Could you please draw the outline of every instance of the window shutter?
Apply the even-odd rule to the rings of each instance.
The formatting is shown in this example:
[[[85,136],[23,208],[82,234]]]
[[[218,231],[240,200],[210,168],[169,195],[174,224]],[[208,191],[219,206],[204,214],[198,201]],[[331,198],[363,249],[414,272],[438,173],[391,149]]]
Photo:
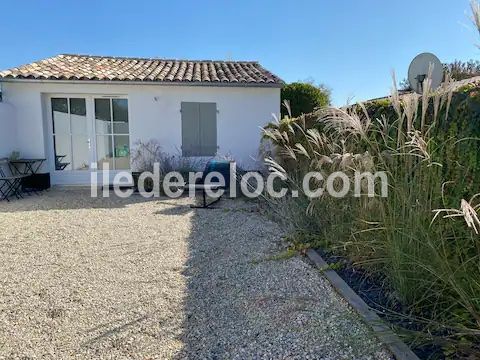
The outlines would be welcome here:
[[[195,156],[199,149],[200,139],[199,130],[200,126],[199,119],[199,104],[190,102],[182,102],[181,105],[182,131],[182,156],[188,157],[189,156]]]
[[[200,156],[212,156],[216,155],[217,149],[217,114],[216,103],[200,103],[200,112],[199,110],[200,118]]]
[[[217,123],[216,116],[217,114],[216,103],[207,103],[181,102],[182,134],[182,155],[186,157],[193,156],[212,156],[216,155],[217,149]]]

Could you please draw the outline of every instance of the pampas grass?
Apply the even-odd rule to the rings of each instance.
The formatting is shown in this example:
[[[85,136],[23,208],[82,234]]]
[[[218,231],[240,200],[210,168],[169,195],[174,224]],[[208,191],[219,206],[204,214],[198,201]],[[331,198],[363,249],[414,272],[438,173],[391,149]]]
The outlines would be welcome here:
[[[476,358],[480,352],[480,200],[479,187],[470,179],[465,182],[466,171],[472,167],[472,155],[461,151],[463,142],[480,140],[469,136],[459,139],[444,131],[449,127],[453,92],[458,90],[447,72],[443,85],[432,90],[430,76],[424,81],[422,94],[399,94],[394,72],[388,112],[373,118],[366,105],[359,104],[343,108],[328,108],[297,118],[288,117],[264,129],[264,138],[274,145],[276,157],[268,159],[270,170],[282,175],[283,181],[300,194],[297,198],[267,199],[272,209],[291,230],[307,238],[308,246],[320,246],[345,256],[368,273],[382,278],[393,303],[401,303],[407,308],[403,314],[390,313],[416,325],[416,331],[412,333],[411,343],[433,343],[442,348],[447,358]],[[302,176],[311,171],[320,171],[325,178],[334,171],[342,171],[353,180],[355,170],[372,172],[383,171],[388,177],[388,198],[349,195],[340,199],[327,196],[308,198],[302,191]],[[480,34],[480,4],[471,0],[472,19]],[[467,120],[455,118],[460,122],[457,126]],[[453,148],[457,152],[450,157]]]
[[[448,119],[453,90],[448,75],[446,81],[438,90],[431,89],[429,79],[425,81],[422,95],[410,94],[401,96],[396,89],[394,78],[390,100],[393,117],[384,115],[372,119],[365,105],[361,104],[347,108],[327,108],[310,115],[316,120],[307,127],[305,119],[287,119],[286,123],[265,130],[265,136],[275,143],[282,157],[268,160],[269,167],[301,194],[297,199],[269,199],[276,211],[282,211],[296,231],[313,234],[321,245],[341,253],[366,270],[384,277],[395,299],[409,307],[408,318],[423,330],[415,334],[416,341],[432,341],[459,357],[466,356],[478,350],[480,334],[480,238],[479,205],[474,204],[475,196],[468,202],[458,197],[459,209],[445,207],[444,200],[448,179],[443,178],[442,163],[447,148],[438,137],[442,121]],[[342,171],[352,179],[355,171],[384,171],[388,176],[390,195],[386,198],[361,196],[338,199],[325,196],[309,199],[301,191],[301,176],[310,171],[320,171],[326,177],[335,171]],[[460,163],[448,164],[462,168]]]

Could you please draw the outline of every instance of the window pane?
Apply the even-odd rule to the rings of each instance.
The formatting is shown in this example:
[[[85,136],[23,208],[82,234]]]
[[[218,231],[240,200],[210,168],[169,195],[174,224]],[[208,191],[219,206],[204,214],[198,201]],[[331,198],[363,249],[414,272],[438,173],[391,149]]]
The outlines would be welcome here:
[[[88,170],[90,166],[89,161],[90,157],[90,153],[88,141],[88,136],[72,136],[73,160],[73,167],[72,165],[73,170]]]
[[[71,135],[55,135],[54,138],[55,160],[55,170],[59,171],[68,170],[72,170],[71,164],[72,160],[71,153]]]
[[[87,116],[71,115],[71,130],[72,134],[84,135],[88,135],[87,122]]]
[[[55,112],[59,112],[68,113],[68,109],[67,100],[66,98],[52,98],[51,101],[52,106],[52,110]]]
[[[51,101],[52,107],[53,129],[53,133],[62,134],[70,134],[70,116],[68,113],[68,108],[67,99],[61,98],[52,98]]]
[[[98,169],[105,169],[108,165],[109,169],[114,169],[113,164],[113,151],[112,136],[97,136],[97,153]]]
[[[130,169],[130,153],[129,140],[129,136],[114,136],[115,154],[115,169],[117,170],[122,169],[126,170]]]
[[[104,134],[111,133],[112,130],[111,125],[110,99],[95,99],[95,110],[96,128],[96,132],[100,134]]]
[[[72,134],[88,135],[87,122],[86,110],[86,106],[85,99],[75,99],[71,98],[70,101],[71,123],[71,130]]]
[[[81,98],[71,98],[70,101],[70,113],[75,115],[86,116],[86,103],[85,99]]]
[[[112,99],[113,115],[114,129],[114,133],[121,134],[129,134],[128,127],[128,99]]]

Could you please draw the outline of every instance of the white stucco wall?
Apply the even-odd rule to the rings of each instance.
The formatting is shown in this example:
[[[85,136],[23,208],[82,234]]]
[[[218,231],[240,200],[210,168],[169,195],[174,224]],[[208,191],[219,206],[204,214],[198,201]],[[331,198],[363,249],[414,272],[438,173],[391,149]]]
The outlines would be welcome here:
[[[0,103],[0,158],[9,157],[13,151],[17,150],[17,135],[15,114],[15,110],[14,106],[5,101]]]
[[[137,140],[157,139],[167,153],[179,154],[181,146],[181,119],[180,106],[182,101],[195,102],[216,102],[218,111],[217,118],[217,135],[220,155],[230,155],[241,165],[248,168],[259,167],[253,159],[257,157],[261,133],[260,127],[272,120],[272,113],[279,115],[280,109],[280,88],[242,87],[221,87],[120,84],[65,83],[55,82],[7,82],[3,84],[4,94],[4,103],[14,109],[16,130],[5,128],[9,132],[16,131],[16,147],[24,157],[48,157],[48,133],[46,125],[46,95],[51,94],[82,95],[127,95],[129,102],[131,148]],[[5,145],[0,145],[0,150],[15,147],[11,142]],[[0,109],[0,124],[4,123],[6,117]],[[47,168],[52,168],[52,164],[47,164]]]

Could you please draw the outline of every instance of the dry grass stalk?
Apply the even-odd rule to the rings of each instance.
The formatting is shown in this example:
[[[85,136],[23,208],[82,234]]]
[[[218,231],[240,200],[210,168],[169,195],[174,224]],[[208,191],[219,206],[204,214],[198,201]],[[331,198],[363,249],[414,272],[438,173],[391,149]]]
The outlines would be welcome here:
[[[407,133],[411,132],[414,128],[414,120],[416,119],[417,115],[419,101],[420,95],[413,93],[403,96],[402,100],[403,108],[403,116],[406,120],[407,129],[406,127]]]
[[[422,136],[421,131],[415,130],[409,133],[410,140],[405,144],[405,148],[410,148],[409,153],[419,156],[424,160],[428,160],[432,158],[428,151],[428,144]]]
[[[474,24],[479,32],[480,34],[480,3],[476,0],[471,0],[470,3],[470,5],[472,13],[472,20]]]
[[[397,86],[397,82],[396,75],[394,71],[392,71],[392,83],[391,92],[389,100],[395,111],[397,115],[397,123],[398,121],[397,130],[397,142],[396,147],[399,148],[403,143],[403,125],[405,114],[402,110],[402,105],[400,97]]]
[[[463,217],[467,226],[473,230],[477,235],[480,234],[480,221],[478,212],[480,208],[480,204],[476,205],[472,205],[473,199],[480,194],[476,194],[469,202],[463,199],[461,200],[460,209],[436,209],[432,211],[436,214],[435,215],[432,221],[432,224],[438,216],[442,213],[446,213],[443,218]]]
[[[423,131],[425,127],[425,121],[426,115],[428,108],[428,106],[430,99],[432,87],[432,74],[434,69],[434,65],[430,63],[429,67],[428,74],[427,78],[423,81],[422,88],[422,102],[421,123],[421,130]]]

